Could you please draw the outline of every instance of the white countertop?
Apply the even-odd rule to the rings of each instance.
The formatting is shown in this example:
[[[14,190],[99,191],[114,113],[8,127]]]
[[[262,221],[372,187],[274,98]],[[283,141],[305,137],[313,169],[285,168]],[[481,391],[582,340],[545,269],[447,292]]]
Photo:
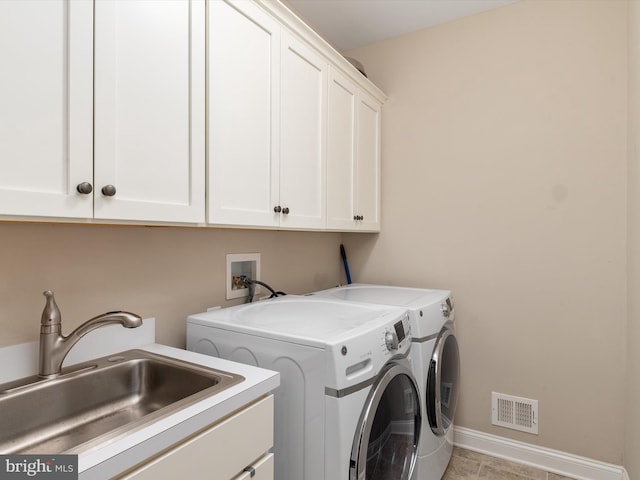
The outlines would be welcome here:
[[[64,363],[65,366],[131,349],[138,349],[243,376],[245,380],[222,391],[175,412],[131,433],[118,438],[107,445],[78,455],[79,476],[80,480],[99,480],[108,479],[127,470],[160,451],[174,444],[274,390],[280,383],[279,373],[155,343],[155,322],[153,318],[144,320],[143,327],[129,330],[114,325],[97,329],[89,333],[74,346]],[[0,348],[0,363],[3,367],[0,373],[0,383],[37,373],[37,342],[23,344]]]
[[[244,376],[244,381],[196,403],[95,451],[79,455],[78,464],[81,480],[96,480],[109,478],[143,461],[147,458],[188,436],[275,389],[279,384],[279,373],[271,371],[158,344],[148,344],[140,349]]]

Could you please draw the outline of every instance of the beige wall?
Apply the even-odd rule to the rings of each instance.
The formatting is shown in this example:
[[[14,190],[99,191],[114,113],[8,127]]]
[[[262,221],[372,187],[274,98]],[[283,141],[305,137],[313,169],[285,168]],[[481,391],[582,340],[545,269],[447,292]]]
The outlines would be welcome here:
[[[63,332],[67,333],[84,320],[109,310],[122,309],[157,318],[157,339],[159,343],[182,347],[185,343],[185,319],[188,314],[203,311],[209,306],[239,303],[225,301],[226,253],[261,253],[261,279],[278,290],[290,293],[303,293],[333,286],[341,281],[342,268],[339,255],[340,234],[201,229],[193,228],[162,228],[40,224],[0,224],[0,321],[1,327],[0,346],[37,340],[40,318],[44,302],[42,291],[49,289],[54,291],[63,316]]]
[[[354,280],[452,288],[456,296],[463,371],[458,425],[619,464],[624,460],[632,479],[640,474],[640,414],[637,407],[640,397],[640,301],[629,296],[629,387],[625,398],[626,264],[626,147],[627,55],[626,2],[615,0],[526,0],[513,5],[348,53],[362,61],[371,79],[391,97],[383,110],[383,232],[379,235],[352,234],[344,237]],[[38,224],[0,224],[0,346],[36,340],[44,289],[54,289],[63,314],[65,332],[97,313],[120,308],[158,317],[158,342],[184,346],[184,316],[216,304],[229,305],[224,299],[225,253],[262,252],[262,279],[281,290],[298,293],[331,286],[344,279],[337,251],[343,236],[334,234],[201,229]],[[540,435],[532,436],[489,425],[491,390],[540,400]],[[636,206],[640,180],[630,177],[629,292],[640,288],[640,208]],[[640,174],[637,93],[635,88],[635,154],[629,156],[629,166]],[[635,81],[639,79],[636,47]],[[636,4],[631,18],[640,18]]]
[[[625,400],[626,250],[627,2],[615,0],[526,0],[509,6],[348,52],[363,63],[370,78],[390,96],[383,113],[383,232],[378,236],[348,235],[345,240],[354,280],[452,288],[457,302],[457,322],[462,360],[462,395],[457,421],[458,425],[617,464],[622,462]],[[492,390],[540,400],[539,436],[530,435],[490,425],[490,398]]]
[[[626,426],[624,464],[631,478],[640,478],[640,407],[640,348],[640,297],[638,293],[640,289],[640,0],[632,0],[629,5],[629,144],[628,248],[628,296],[629,320],[627,341],[628,361]]]

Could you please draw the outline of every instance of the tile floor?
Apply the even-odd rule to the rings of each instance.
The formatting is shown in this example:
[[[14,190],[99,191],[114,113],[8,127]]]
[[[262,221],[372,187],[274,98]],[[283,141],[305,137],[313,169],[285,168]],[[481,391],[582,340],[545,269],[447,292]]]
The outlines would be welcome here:
[[[442,480],[568,480],[568,477],[558,475],[539,469],[471,451],[454,447],[452,458]]]

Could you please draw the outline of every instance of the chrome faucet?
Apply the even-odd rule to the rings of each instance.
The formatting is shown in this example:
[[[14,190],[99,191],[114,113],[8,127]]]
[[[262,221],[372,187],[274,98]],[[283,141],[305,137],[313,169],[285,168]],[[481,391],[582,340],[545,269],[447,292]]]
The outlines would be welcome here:
[[[43,311],[41,321],[39,352],[39,376],[46,378],[54,377],[60,374],[63,361],[70,350],[82,336],[95,329],[109,324],[118,323],[127,328],[135,328],[142,325],[142,317],[129,312],[119,311],[109,312],[95,317],[82,324],[66,337],[62,335],[61,314],[52,291],[46,291],[42,293],[46,298],[46,304]]]

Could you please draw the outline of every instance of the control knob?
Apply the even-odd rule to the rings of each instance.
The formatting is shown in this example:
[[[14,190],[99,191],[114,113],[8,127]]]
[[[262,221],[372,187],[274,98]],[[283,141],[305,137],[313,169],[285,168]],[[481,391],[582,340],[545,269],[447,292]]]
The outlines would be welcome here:
[[[389,351],[397,350],[399,345],[398,342],[398,338],[396,333],[392,331],[387,331],[385,334],[385,342],[386,346]]]

